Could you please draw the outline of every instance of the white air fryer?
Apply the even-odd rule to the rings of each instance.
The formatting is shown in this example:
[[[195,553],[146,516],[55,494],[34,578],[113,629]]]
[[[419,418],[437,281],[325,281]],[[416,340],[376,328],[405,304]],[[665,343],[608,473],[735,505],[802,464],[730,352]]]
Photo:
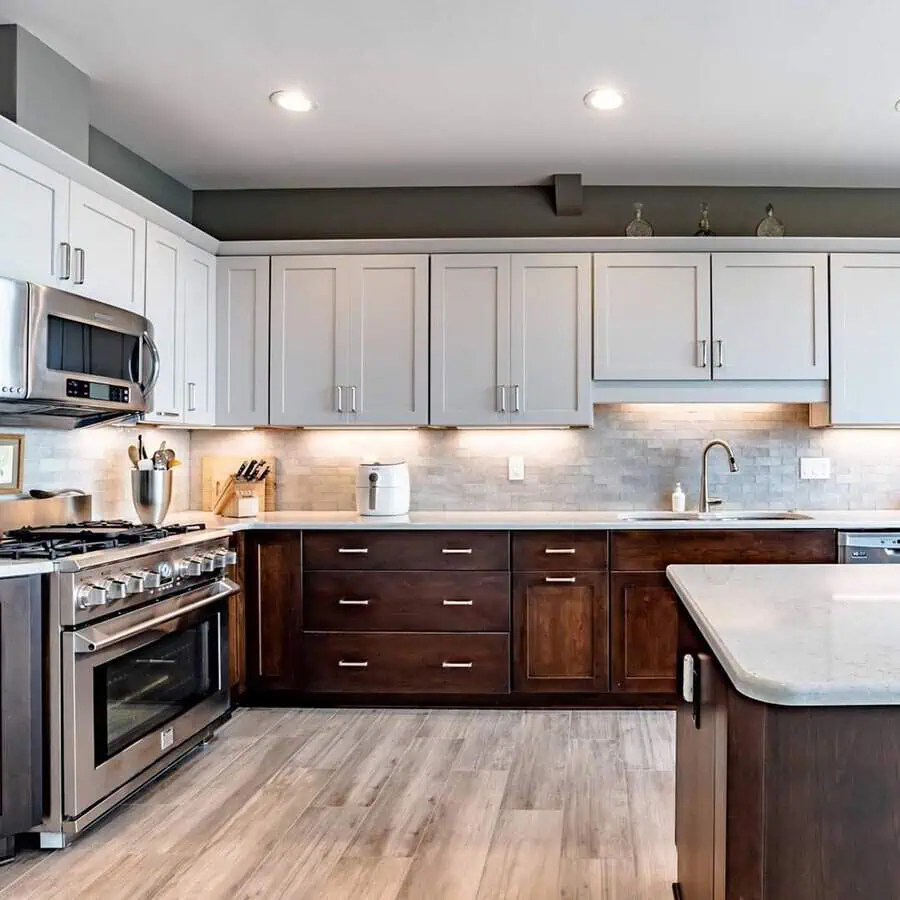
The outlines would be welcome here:
[[[359,466],[356,489],[357,514],[364,516],[402,516],[408,514],[410,501],[410,485],[408,465],[405,461],[363,463]]]

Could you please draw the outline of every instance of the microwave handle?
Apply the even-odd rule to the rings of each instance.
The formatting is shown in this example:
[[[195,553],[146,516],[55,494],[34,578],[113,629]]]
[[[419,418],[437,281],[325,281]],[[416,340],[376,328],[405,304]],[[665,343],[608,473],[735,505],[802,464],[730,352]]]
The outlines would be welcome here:
[[[160,373],[160,356],[158,348],[155,342],[148,332],[144,331],[142,335],[142,339],[146,344],[150,353],[152,364],[152,370],[149,378],[146,384],[140,384],[142,394],[146,398],[152,391],[156,384]]]

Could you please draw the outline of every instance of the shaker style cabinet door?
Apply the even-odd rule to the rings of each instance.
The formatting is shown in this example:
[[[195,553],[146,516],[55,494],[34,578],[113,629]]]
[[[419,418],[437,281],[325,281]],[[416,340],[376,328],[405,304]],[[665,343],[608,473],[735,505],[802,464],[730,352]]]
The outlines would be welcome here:
[[[827,380],[829,373],[829,343],[828,254],[778,253],[713,253],[712,258],[712,336],[711,359],[714,380]]]
[[[272,425],[291,426],[327,426],[345,423],[354,399],[350,387],[350,318],[353,263],[351,258],[338,256],[294,256],[272,258],[270,420]]]
[[[184,262],[184,306],[183,329],[184,362],[183,397],[184,421],[188,424],[215,425],[216,306],[216,257],[199,248],[186,243]]]
[[[509,424],[512,399],[510,386],[510,258],[507,254],[457,254],[431,256],[431,317],[430,326],[431,348],[431,423],[436,425],[485,426]]]
[[[0,277],[32,281],[41,284],[71,289],[71,249],[68,244],[69,179],[5,146],[0,145],[0,271]]]
[[[511,258],[511,384],[509,402],[511,425],[592,425],[593,407],[591,395],[591,259],[589,254],[557,254],[514,254]]]
[[[636,253],[594,254],[594,380],[667,381],[709,381],[711,371],[710,254],[634,252]]]
[[[72,247],[72,279],[66,283],[68,289],[83,296],[110,304],[143,315],[145,308],[145,274],[146,220],[138,215],[73,181],[70,190],[69,241]]]
[[[269,420],[269,257],[223,257],[218,259],[216,287],[217,294],[216,317],[217,346],[216,363],[216,424],[238,426],[266,425]]]

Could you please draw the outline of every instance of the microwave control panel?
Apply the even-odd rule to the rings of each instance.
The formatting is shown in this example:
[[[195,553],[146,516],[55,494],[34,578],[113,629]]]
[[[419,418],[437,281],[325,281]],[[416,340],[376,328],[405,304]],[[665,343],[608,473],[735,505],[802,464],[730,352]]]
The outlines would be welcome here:
[[[69,378],[66,382],[66,397],[104,401],[108,402],[129,403],[130,397],[130,388],[117,386]]]

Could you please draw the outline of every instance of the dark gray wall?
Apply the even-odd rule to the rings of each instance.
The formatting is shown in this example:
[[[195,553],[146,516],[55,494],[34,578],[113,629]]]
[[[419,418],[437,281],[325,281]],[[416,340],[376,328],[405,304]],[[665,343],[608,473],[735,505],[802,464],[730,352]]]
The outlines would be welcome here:
[[[187,221],[191,221],[193,208],[193,194],[192,190],[100,130],[91,126],[89,137],[89,165]]]
[[[558,236],[620,236],[633,215],[632,202],[644,202],[644,217],[652,223],[657,235],[689,236],[696,231],[700,202],[708,201],[713,231],[722,236],[753,235],[769,201],[793,236],[873,236],[900,237],[900,190],[803,188],[707,187],[590,187],[584,188],[584,213],[580,216],[556,217],[550,187],[497,187],[196,191],[194,195],[194,225],[222,240],[331,239],[376,238]]]

